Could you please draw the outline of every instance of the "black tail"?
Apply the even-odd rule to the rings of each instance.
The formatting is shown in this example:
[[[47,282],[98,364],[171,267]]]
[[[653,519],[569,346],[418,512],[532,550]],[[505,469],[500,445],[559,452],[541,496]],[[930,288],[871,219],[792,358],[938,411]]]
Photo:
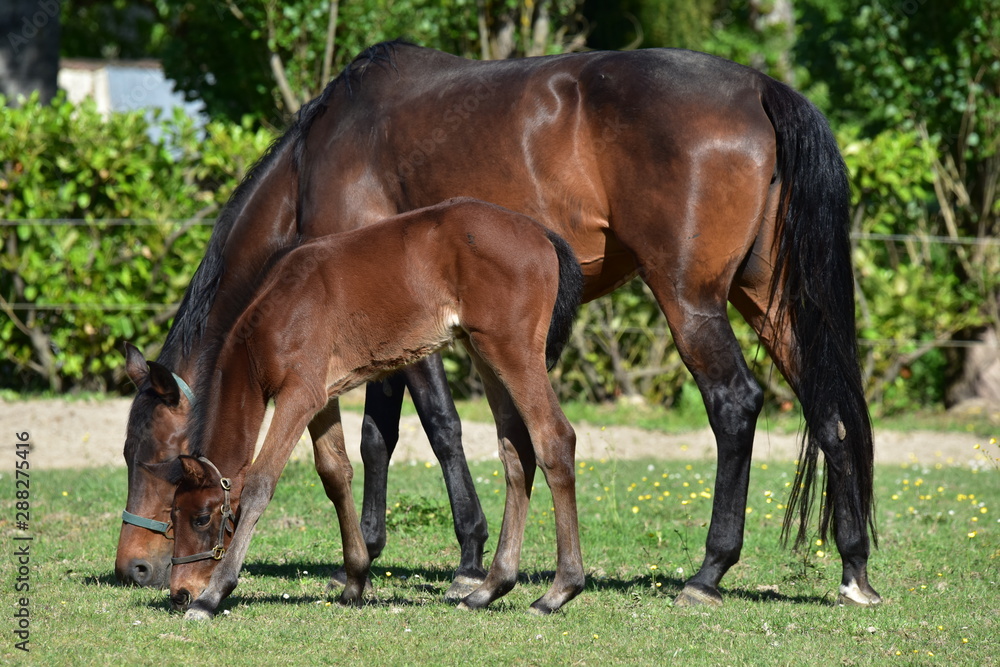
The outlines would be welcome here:
[[[545,229],[546,235],[556,251],[559,263],[559,281],[557,297],[554,307],[546,342],[546,367],[551,369],[558,360],[570,335],[575,317],[582,297],[583,281],[582,269],[570,245],[560,236],[551,230]]]
[[[778,149],[777,175],[781,184],[778,215],[779,247],[771,293],[781,295],[777,304],[777,322],[791,327],[797,349],[797,392],[805,414],[806,430],[799,459],[797,483],[792,485],[781,536],[787,541],[796,513],[800,522],[794,546],[800,546],[807,538],[807,527],[816,496],[815,481],[821,429],[826,439],[841,438],[844,447],[841,461],[827,457],[826,498],[821,503],[820,535],[825,541],[836,502],[845,499],[859,529],[877,538],[872,513],[873,437],[859,363],[855,321],[854,285],[849,234],[850,186],[847,171],[835,139],[822,113],[801,95],[781,83],[767,79],[762,95],[763,106],[775,129]],[[833,424],[835,414],[843,426]],[[844,485],[852,477],[857,484]]]

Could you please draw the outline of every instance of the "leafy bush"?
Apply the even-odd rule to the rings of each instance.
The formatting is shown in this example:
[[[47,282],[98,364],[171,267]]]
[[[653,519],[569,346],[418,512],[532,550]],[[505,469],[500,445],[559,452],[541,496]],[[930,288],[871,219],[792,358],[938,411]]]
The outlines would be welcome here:
[[[49,107],[32,100],[21,109],[0,107],[0,216],[18,223],[7,227],[0,259],[0,306],[7,316],[0,321],[0,387],[18,389],[114,389],[122,362],[121,341],[130,340],[152,352],[164,340],[171,315],[206,247],[212,217],[272,137],[245,124],[211,123],[200,132],[182,115],[167,121],[161,142],[149,140],[150,123],[140,112],[102,117],[91,104],[75,107],[61,98]],[[983,321],[984,291],[998,289],[997,256],[984,263],[979,281],[960,281],[954,246],[889,237],[934,233],[933,146],[916,130],[887,130],[871,138],[848,126],[838,134],[854,182],[856,231],[864,235],[853,250],[858,277],[858,321],[870,394],[886,412],[942,402],[946,361],[934,344]],[[697,409],[700,399],[672,343],[666,322],[645,286],[638,280],[581,309],[579,320],[555,374],[561,397],[600,401],[631,395],[685,409]],[[773,402],[786,403],[792,395],[763,353],[752,331],[734,312],[731,321],[752,368]],[[461,346],[447,352],[445,362],[457,396],[473,395],[481,390]],[[59,219],[81,220],[78,225],[46,224]]]
[[[20,223],[7,228],[0,261],[0,305],[6,316],[0,322],[3,351],[0,366],[0,386],[18,388],[66,388],[107,389],[115,384],[115,371],[122,365],[121,342],[128,339],[143,347],[163,340],[171,312],[169,306],[178,302],[202,256],[211,228],[198,222],[211,217],[272,138],[264,131],[251,131],[248,125],[211,123],[201,133],[181,114],[164,123],[162,142],[149,139],[150,121],[140,112],[102,116],[91,103],[76,107],[61,97],[47,107],[34,98],[18,110],[0,105],[0,218]],[[82,220],[84,224],[47,224],[61,219]],[[144,224],[119,224],[126,217]]]

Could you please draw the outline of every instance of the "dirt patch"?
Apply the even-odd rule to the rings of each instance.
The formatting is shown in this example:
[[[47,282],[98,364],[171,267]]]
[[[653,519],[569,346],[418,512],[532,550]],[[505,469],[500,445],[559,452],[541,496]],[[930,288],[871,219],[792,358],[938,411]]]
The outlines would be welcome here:
[[[14,444],[11,434],[28,430],[32,439],[31,468],[81,468],[124,464],[122,452],[130,399],[112,399],[96,401],[55,400],[0,401],[0,421],[7,432],[5,459],[11,461]],[[715,457],[715,440],[709,429],[682,434],[671,434],[619,426],[603,427],[574,423],[578,437],[577,459],[582,460],[613,458],[710,459]],[[971,434],[919,431],[901,432],[878,430],[876,434],[876,460],[881,463],[966,464],[978,458],[974,445],[982,439]],[[393,458],[394,462],[436,460],[416,416],[401,420],[400,440]],[[798,452],[797,437],[791,434],[770,433],[757,430],[753,459],[761,461],[786,461],[794,459]],[[496,435],[492,424],[464,422],[463,439],[467,457],[471,460],[497,459]],[[362,418],[360,414],[345,411],[343,418],[351,461],[360,462],[359,444]],[[305,434],[292,457],[312,459],[311,444]]]

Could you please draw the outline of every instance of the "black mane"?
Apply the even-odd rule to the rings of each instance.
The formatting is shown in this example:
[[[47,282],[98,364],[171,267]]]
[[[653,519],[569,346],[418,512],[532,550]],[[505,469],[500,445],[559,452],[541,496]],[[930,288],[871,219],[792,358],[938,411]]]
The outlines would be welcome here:
[[[185,293],[160,354],[158,361],[169,368],[175,367],[181,358],[189,355],[194,346],[204,336],[209,314],[212,308],[225,269],[223,250],[230,233],[251,194],[254,192],[263,175],[267,173],[277,161],[279,156],[295,142],[299,135],[299,122],[295,121],[283,135],[276,139],[250,169],[232,195],[217,218],[206,252]]]
[[[269,284],[269,276],[274,268],[295,246],[290,245],[273,252],[261,267],[255,280],[243,283],[232,293],[227,295],[227,304],[219,304],[234,313],[231,318],[222,318],[218,330],[213,329],[207,332],[210,341],[198,359],[195,374],[199,395],[189,414],[187,423],[188,451],[193,456],[203,456],[205,444],[204,437],[208,424],[209,415],[214,414],[217,409],[214,404],[218,399],[218,392],[212,389],[219,358],[227,342],[247,341],[252,335],[252,330],[241,330],[241,315],[252,304],[254,297]],[[272,397],[266,396],[265,401]]]
[[[337,86],[343,83],[349,95],[353,92],[352,81],[359,85],[368,65],[388,65],[395,69],[394,54],[396,45],[406,43],[397,40],[372,45],[349,63],[341,73],[327,85],[322,94],[303,105],[286,131],[274,141],[247,173],[218,216],[205,255],[185,293],[157,361],[170,368],[176,367],[181,358],[189,355],[197,342],[205,336],[208,316],[215,302],[219,284],[226,269],[223,254],[224,246],[246,203],[264,176],[287,150],[294,150],[293,167],[298,170],[302,161],[305,139],[315,119],[324,113]],[[234,319],[239,315],[239,305],[233,305]],[[250,285],[249,296],[257,285]]]
[[[329,106],[330,99],[339,85],[344,84],[346,93],[350,97],[354,91],[352,83],[361,84],[364,74],[369,66],[390,67],[397,72],[394,55],[397,45],[410,45],[407,41],[397,40],[378,43],[367,48],[346,65],[340,74],[329,82],[321,94],[301,107],[298,115],[299,139],[295,147],[295,163],[297,167],[301,164],[305,141],[304,139],[309,133],[313,122],[325,113]]]

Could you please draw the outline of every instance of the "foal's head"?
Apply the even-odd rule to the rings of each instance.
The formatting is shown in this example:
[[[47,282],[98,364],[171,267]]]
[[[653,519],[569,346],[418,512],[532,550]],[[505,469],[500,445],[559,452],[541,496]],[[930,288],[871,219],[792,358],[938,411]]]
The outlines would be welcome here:
[[[173,502],[171,517],[174,528],[174,554],[170,580],[170,599],[174,610],[184,610],[206,587],[217,565],[225,555],[235,527],[235,498],[231,497],[229,479],[224,477],[208,459],[181,455],[173,466],[173,474],[178,483]]]

